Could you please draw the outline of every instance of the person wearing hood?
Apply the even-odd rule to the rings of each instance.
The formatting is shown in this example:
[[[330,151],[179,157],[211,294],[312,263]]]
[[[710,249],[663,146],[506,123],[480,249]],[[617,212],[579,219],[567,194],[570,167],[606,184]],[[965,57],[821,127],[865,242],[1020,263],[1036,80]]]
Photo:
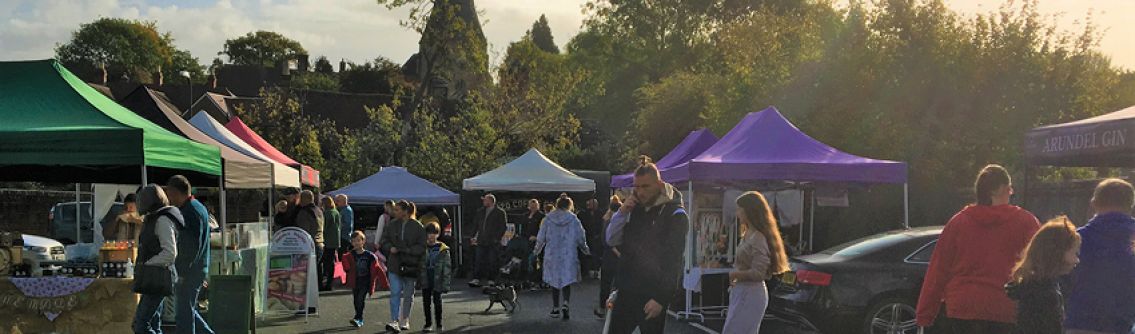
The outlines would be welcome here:
[[[1016,334],[1064,334],[1062,322],[1064,318],[1064,300],[1058,280],[1061,276],[1066,275],[1079,263],[1078,255],[1081,239],[1074,225],[1065,217],[1059,217],[1048,222],[1039,230],[1025,250],[1023,260],[1013,269],[1012,278],[1004,287],[1009,297],[1017,302],[1017,323]]]
[[[658,168],[645,156],[634,173],[634,191],[613,216],[606,231],[607,246],[616,248],[621,252],[620,263],[614,284],[618,294],[610,314],[610,333],[629,334],[638,328],[642,334],[663,333],[665,324],[665,312],[680,290],[680,280],[689,218],[683,207],[681,193],[671,185],[662,181]],[[636,242],[624,242],[624,236],[633,236]]]
[[[148,184],[137,192],[137,202],[140,213],[144,215],[142,230],[139,235],[138,266],[146,266],[165,267],[175,271],[174,264],[178,256],[177,241],[177,231],[185,226],[184,220],[178,208],[170,205],[168,198],[162,188],[155,184]],[[165,296],[154,294],[141,294],[136,310],[133,325],[134,333],[161,333],[161,315]],[[172,286],[169,291],[174,291]]]
[[[1135,190],[1130,183],[1119,179],[1109,179],[1101,182],[1094,191],[1091,203],[1095,216],[1078,231],[1083,240],[1083,246],[1080,252],[1082,261],[1070,276],[1068,296],[1068,311],[1065,326],[1071,334],[1108,333],[1130,333],[1135,322],[1135,252],[1132,247],[1132,240],[1135,235],[1135,219],[1131,215],[1135,200]]]
[[[580,281],[580,261],[577,250],[581,250],[585,254],[590,254],[590,250],[587,246],[585,232],[582,224],[578,217],[570,211],[573,205],[571,197],[559,197],[556,203],[557,209],[547,214],[538,232],[535,250],[537,254],[544,253],[544,261],[543,280],[552,287],[553,306],[550,316],[555,317],[562,317],[565,321],[570,318],[569,312],[570,286],[575,283]],[[559,303],[562,294],[564,303]]]
[[[939,238],[921,289],[916,312],[916,323],[923,328],[933,325],[944,303],[946,319],[936,327],[945,328],[954,333],[1010,333],[1016,322],[1016,305],[1005,292],[1004,284],[1009,281],[1012,269],[1019,260],[1023,251],[1040,226],[1034,214],[1008,203],[1013,192],[1010,174],[1000,165],[989,165],[981,170],[975,183],[976,204],[965,207],[946,224]]]

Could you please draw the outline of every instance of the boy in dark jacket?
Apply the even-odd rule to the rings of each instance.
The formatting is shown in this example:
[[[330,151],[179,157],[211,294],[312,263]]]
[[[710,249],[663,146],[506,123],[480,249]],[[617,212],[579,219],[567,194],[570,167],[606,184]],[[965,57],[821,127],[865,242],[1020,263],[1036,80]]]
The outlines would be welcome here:
[[[422,296],[424,308],[425,322],[423,332],[431,332],[435,330],[431,323],[436,322],[436,331],[440,332],[444,330],[442,318],[442,295],[450,290],[450,284],[452,276],[452,269],[450,261],[450,249],[446,244],[438,240],[440,233],[440,226],[436,223],[431,222],[425,226],[427,237],[427,248],[426,255],[422,257],[421,267],[425,272],[419,276],[419,283],[423,292]],[[435,309],[434,317],[435,321],[431,321],[431,306]]]
[[[366,237],[360,230],[352,233],[351,244],[354,250],[344,255],[342,264],[347,274],[347,286],[353,290],[355,314],[350,323],[357,328],[363,326],[363,313],[366,297],[374,292],[376,282],[380,275],[378,259],[373,253],[364,248]]]
[[[1080,252],[1080,265],[1072,272],[1068,294],[1067,315],[1064,326],[1072,333],[1130,333],[1135,322],[1135,253],[1132,248],[1132,238],[1135,234],[1135,219],[1130,215],[1135,202],[1135,191],[1130,183],[1117,179],[1109,179],[1101,182],[1095,189],[1091,203],[1096,215],[1083,227],[1078,230],[1082,238],[1082,246]]]

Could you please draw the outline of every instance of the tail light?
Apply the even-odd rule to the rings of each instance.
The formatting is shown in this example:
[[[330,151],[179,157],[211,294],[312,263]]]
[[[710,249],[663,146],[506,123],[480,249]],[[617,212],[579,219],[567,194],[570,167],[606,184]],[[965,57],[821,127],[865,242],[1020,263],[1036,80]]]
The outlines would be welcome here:
[[[797,277],[797,281],[801,284],[813,285],[818,286],[827,286],[831,285],[832,275],[827,273],[815,271],[807,270],[800,270],[796,273]]]

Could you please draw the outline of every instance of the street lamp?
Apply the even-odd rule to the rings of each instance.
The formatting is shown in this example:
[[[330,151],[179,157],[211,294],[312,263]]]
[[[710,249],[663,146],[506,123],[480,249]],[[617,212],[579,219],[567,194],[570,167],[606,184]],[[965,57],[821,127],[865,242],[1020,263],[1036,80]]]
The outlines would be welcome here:
[[[189,94],[188,98],[189,102],[186,109],[185,114],[192,108],[193,100],[192,87],[191,76],[190,72],[184,70],[179,73],[181,77],[187,78],[187,84],[189,88]]]

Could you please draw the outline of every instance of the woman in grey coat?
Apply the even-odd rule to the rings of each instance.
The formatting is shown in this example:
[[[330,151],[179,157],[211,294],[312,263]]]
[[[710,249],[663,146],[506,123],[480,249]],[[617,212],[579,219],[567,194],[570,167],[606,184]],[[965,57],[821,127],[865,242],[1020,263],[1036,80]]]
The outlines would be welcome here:
[[[537,255],[545,251],[543,259],[543,280],[553,288],[553,308],[550,314],[553,317],[561,317],[565,320],[569,319],[568,307],[570,298],[570,285],[580,281],[580,261],[577,250],[582,250],[584,254],[590,255],[590,251],[586,243],[585,232],[579,219],[571,211],[573,204],[571,198],[564,196],[557,200],[555,210],[547,214],[538,232],[536,250]],[[561,292],[563,296],[563,303],[559,304]]]

